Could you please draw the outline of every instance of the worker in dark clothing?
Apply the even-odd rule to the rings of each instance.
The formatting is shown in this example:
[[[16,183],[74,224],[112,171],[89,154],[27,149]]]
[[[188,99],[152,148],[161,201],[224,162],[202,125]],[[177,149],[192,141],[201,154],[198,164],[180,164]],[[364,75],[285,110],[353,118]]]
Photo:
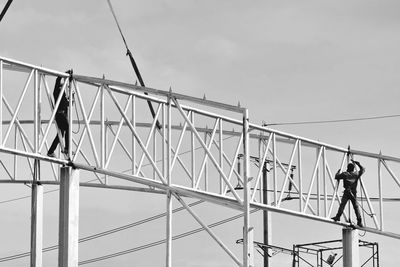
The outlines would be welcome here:
[[[57,109],[55,117],[56,122],[61,134],[65,141],[65,146],[62,150],[63,154],[68,154],[69,144],[69,130],[68,115],[69,101],[64,91],[63,96],[62,94],[61,100]],[[56,103],[64,84],[66,78],[57,77],[54,88],[53,93],[54,100]],[[47,154],[50,157],[55,157],[54,152],[60,142],[57,134],[54,139],[50,148]]]
[[[336,173],[335,178],[337,180],[343,180],[344,191],[338,211],[335,217],[331,218],[335,221],[340,221],[340,218],[349,199],[351,201],[357,218],[357,226],[363,227],[361,215],[358,203],[356,199],[357,195],[357,187],[358,181],[362,175],[365,171],[365,168],[357,161],[351,161],[353,162],[348,164],[346,172],[340,172],[340,170]],[[359,169],[358,173],[355,169],[355,165],[357,165]]]

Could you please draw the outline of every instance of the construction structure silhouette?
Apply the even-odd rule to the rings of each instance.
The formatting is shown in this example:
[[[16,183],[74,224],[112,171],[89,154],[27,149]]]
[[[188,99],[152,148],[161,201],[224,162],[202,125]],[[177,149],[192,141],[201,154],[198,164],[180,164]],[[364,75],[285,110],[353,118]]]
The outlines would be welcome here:
[[[330,219],[332,212],[340,203],[340,193],[332,171],[343,169],[349,160],[349,155],[362,160],[368,172],[373,173],[374,179],[360,180],[361,204],[366,215],[364,231],[400,239],[399,229],[385,229],[385,200],[400,188],[400,181],[397,174],[400,170],[400,158],[344,148],[290,134],[252,123],[247,108],[194,97],[174,92],[145,87],[106,79],[66,73],[7,58],[0,56],[0,121],[1,183],[28,184],[32,186],[31,257],[31,266],[42,266],[43,240],[43,187],[51,185],[60,187],[59,249],[59,266],[78,266],[79,186],[129,190],[166,195],[166,266],[172,266],[172,240],[173,210],[172,199],[176,199],[181,205],[225,252],[236,266],[254,266],[254,229],[250,215],[253,209],[279,213],[343,227],[344,267],[357,266],[358,228],[350,219],[351,213],[344,213],[345,222],[335,222]],[[210,202],[241,213],[243,233],[243,255],[236,255],[190,206],[188,199]],[[70,101],[69,126],[69,150],[66,156],[61,153],[55,158],[46,156],[48,145],[58,130],[55,123],[55,114],[61,99],[53,99],[51,88],[57,76],[67,78],[61,91],[70,96],[75,95],[75,103]],[[262,180],[266,162],[272,166],[267,184]],[[149,102],[155,107],[154,116],[141,111],[147,108]],[[89,183],[80,181],[80,173],[91,176],[94,181]],[[291,201],[288,205],[285,199],[289,184]],[[383,180],[393,185],[390,189],[382,186]],[[123,172],[128,165],[132,169],[130,174]],[[74,112],[79,113],[79,120],[74,119]],[[79,126],[81,130],[76,133],[71,132]],[[181,151],[190,151],[182,156]],[[251,164],[255,158],[258,164]],[[236,168],[239,160],[241,168]]]

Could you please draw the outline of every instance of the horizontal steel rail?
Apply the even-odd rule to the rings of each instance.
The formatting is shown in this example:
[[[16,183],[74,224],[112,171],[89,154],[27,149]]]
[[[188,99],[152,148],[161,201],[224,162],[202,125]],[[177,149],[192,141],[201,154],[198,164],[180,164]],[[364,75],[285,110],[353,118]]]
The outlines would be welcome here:
[[[40,73],[47,74],[64,77],[66,78],[70,76],[70,75],[64,72],[62,72],[46,68],[45,68],[35,65],[30,64],[0,56],[0,60],[2,60],[4,64],[4,68],[7,70],[12,70],[10,71],[16,70],[13,68],[16,67],[20,67],[16,69],[18,71],[26,70],[26,72],[30,72],[30,70],[34,69],[39,71]]]
[[[243,112],[243,108],[236,106],[218,102],[190,96],[173,92],[135,85],[127,83],[111,80],[100,78],[78,75],[74,75],[74,79],[81,82],[93,83],[99,85],[105,84],[109,86],[115,86],[122,87],[130,89],[135,90],[153,95],[168,97],[173,97],[177,99],[183,100],[211,107],[218,108],[230,111],[241,113]]]

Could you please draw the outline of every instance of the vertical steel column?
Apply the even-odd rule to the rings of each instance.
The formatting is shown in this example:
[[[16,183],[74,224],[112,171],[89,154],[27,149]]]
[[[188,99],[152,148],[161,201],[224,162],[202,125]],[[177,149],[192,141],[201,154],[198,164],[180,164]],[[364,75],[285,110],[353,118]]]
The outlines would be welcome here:
[[[72,82],[69,81],[69,79],[66,79],[65,83],[66,82],[68,81],[69,105],[68,120],[69,126],[68,128],[69,134],[68,138],[69,136],[68,145],[69,143],[67,154],[68,152],[68,158],[71,159],[72,157],[72,134],[73,120],[72,115],[73,101],[72,93],[73,95],[72,88]],[[88,135],[90,133],[88,128]],[[81,107],[82,109],[84,108],[82,107]],[[79,100],[79,97],[78,98]]]
[[[100,147],[100,162],[101,168],[105,168],[107,151],[107,144],[108,146],[107,139],[107,126],[105,120],[105,96],[104,92],[105,92],[104,84],[102,84],[100,90],[101,90],[100,95]],[[104,183],[107,184],[108,182],[108,178],[106,174],[104,177]],[[103,79],[105,79],[105,77],[103,74]],[[110,124],[110,128],[112,127]]]
[[[343,267],[359,267],[359,240],[358,229],[344,228],[342,230],[343,253]]]
[[[195,145],[195,134],[193,130],[191,130],[191,166],[192,184],[192,188],[194,188],[196,187],[196,183],[195,162],[195,154],[196,150]],[[194,126],[194,112],[191,112],[191,122]]]
[[[33,112],[34,120],[33,118],[34,124],[33,123],[34,130],[33,128],[34,134],[33,132],[34,140],[34,153],[38,153],[39,143],[39,115],[40,111],[39,102],[39,96],[38,81],[39,79],[37,70],[34,70],[34,108]]]
[[[13,155],[14,161],[14,166],[13,164],[14,170],[14,179],[18,178],[17,177],[18,169],[18,158],[16,154]],[[18,127],[15,127],[14,132],[14,149],[17,150],[18,144]]]
[[[108,149],[108,130],[109,132],[107,124],[105,124],[105,128],[104,137],[105,138],[104,143],[104,152],[105,156],[106,156],[108,152],[107,153]],[[106,175],[104,175],[104,183],[107,184],[108,182],[108,176]]]
[[[268,247],[271,243],[272,236],[271,235],[272,233],[271,216],[270,212],[266,210],[263,210],[263,229],[264,227],[263,236],[263,241],[266,246],[267,244],[267,249],[265,250],[264,257],[264,267],[269,267],[269,249]],[[263,185],[262,189],[263,193],[263,204],[267,204],[269,203],[269,199],[268,190],[269,189],[267,175],[267,162],[260,162],[260,168],[262,165],[263,171],[262,169],[263,181],[262,183]]]
[[[318,250],[317,253],[317,267],[322,267],[323,265],[323,256],[321,250]]]
[[[204,151],[205,155],[204,173],[204,190],[207,191],[208,189],[208,156],[206,150],[205,152]],[[204,134],[204,143],[207,144],[208,131],[208,127],[206,125],[206,130]],[[210,140],[210,144],[212,142],[211,138]]]
[[[260,136],[258,139],[258,159],[259,167],[263,169],[264,165],[262,165],[263,153],[264,151],[263,135],[261,131],[260,132]],[[260,181],[260,191],[259,189],[260,195],[260,201],[261,203],[265,203],[264,198],[264,192],[263,190],[264,186],[264,182],[262,178]],[[265,158],[265,161],[267,161],[267,158]],[[254,188],[254,190],[257,190],[257,188]],[[262,172],[262,169],[261,170]],[[255,197],[255,194],[254,195]]]
[[[3,62],[4,61],[0,60],[0,142],[1,142],[0,146],[2,146],[3,142],[3,76]]]
[[[42,109],[41,101],[42,97],[41,82],[41,77],[39,77],[38,71],[36,71],[35,80],[35,86],[37,86],[37,110],[36,108],[37,116],[37,145],[36,153],[40,153],[39,148],[40,150],[40,142],[41,128],[42,130],[41,123],[41,107]]]
[[[274,190],[274,199],[275,207],[277,204],[277,163],[277,155],[276,146],[276,135],[277,134],[273,133],[273,172]]]
[[[32,192],[31,205],[31,248],[30,267],[42,267],[43,234],[43,189],[39,182],[40,178],[40,161],[36,159],[34,161],[34,167],[33,180],[31,192]],[[39,127],[40,119],[39,88],[38,83],[39,79],[37,70],[34,70],[34,112],[33,110],[34,118],[34,153],[38,153],[39,141]]]
[[[78,255],[79,211],[79,170],[68,167],[61,167],[60,172],[60,178],[59,223],[59,250],[58,267],[74,267],[78,266]]]
[[[34,182],[32,185],[31,213],[31,244],[30,267],[42,267],[42,260],[43,238],[43,186],[38,183]],[[38,165],[35,159],[35,169]],[[35,172],[39,171],[36,168]]]
[[[156,137],[158,133],[157,130],[154,130],[153,133],[153,152],[152,150],[153,154],[153,159],[157,166],[157,155],[156,151],[157,147]],[[153,180],[156,180],[156,176],[157,174],[154,168],[153,171]]]
[[[136,174],[136,151],[135,136],[136,135],[132,134],[132,174]],[[134,94],[132,97],[132,125],[135,129],[136,127],[136,114],[135,110],[136,106],[136,97]]]
[[[316,168],[316,177],[317,183],[316,181],[317,193],[317,216],[321,215],[320,214],[320,167],[319,158],[320,150],[322,147],[320,148],[320,147],[316,149],[316,153],[317,161],[318,162]],[[310,191],[312,191],[312,188],[310,188]]]
[[[244,192],[243,198],[244,212],[244,216],[243,239],[243,267],[249,267],[254,266],[253,263],[253,228],[250,224],[250,200],[251,196],[249,183],[250,173],[249,134],[249,124],[248,109],[243,110],[243,142],[244,166],[243,170]]]
[[[100,101],[100,143],[101,141],[100,150],[100,167],[104,169],[105,163],[105,118],[105,114],[104,91],[104,87],[105,86],[101,85],[100,90],[101,90]],[[103,74],[103,79],[105,79],[104,75]]]
[[[264,150],[263,135],[261,131],[260,132],[260,136],[258,140],[258,151],[259,167],[261,168],[264,166],[260,164],[263,158],[263,148]],[[263,179],[261,179],[259,189],[260,187],[259,193],[260,193],[259,197],[260,201],[263,200],[264,195],[264,191],[263,190],[264,186]],[[267,161],[267,158],[265,158],[265,161]],[[255,190],[257,190],[256,187]]]
[[[166,123],[167,125],[166,116],[166,108],[164,102],[162,105],[162,145],[162,167],[162,173],[164,177],[166,177],[167,167],[166,168],[167,162],[166,164],[167,159],[166,148],[167,144],[166,135],[166,130],[167,128]]]
[[[166,265],[168,267],[172,267],[172,195],[170,190],[167,190],[167,197],[166,206],[167,210],[166,223]],[[171,184],[171,144],[172,140],[171,135],[171,109],[172,105],[171,104],[171,99],[169,95],[168,100],[168,107],[167,114],[168,126],[167,124],[168,129],[167,134],[168,134],[167,139],[167,157],[166,161],[167,173],[167,182],[169,187]]]
[[[379,197],[379,203],[380,221],[380,229],[382,232],[384,228],[383,217],[383,206],[382,181],[381,164],[381,158],[378,158],[378,179]],[[380,156],[382,155],[380,151]]]
[[[298,170],[299,188],[299,204],[300,210],[298,211],[302,212],[303,208],[303,194],[302,175],[302,141],[300,140],[298,140]]]
[[[324,201],[324,216],[327,217],[328,211],[327,193],[327,184],[326,179],[327,181],[326,172],[327,164],[326,155],[326,151],[325,147],[322,147],[323,151],[323,155],[322,153],[323,159],[323,168],[322,173],[323,183]]]
[[[240,160],[242,159],[238,156],[237,159],[237,173],[240,175],[238,176],[242,175],[241,164]]]
[[[223,132],[222,119],[220,119],[219,122],[219,147],[220,145],[219,154],[219,163],[222,171],[224,169],[223,166]],[[221,174],[220,177],[220,194],[222,194],[224,189],[224,187],[223,178]]]

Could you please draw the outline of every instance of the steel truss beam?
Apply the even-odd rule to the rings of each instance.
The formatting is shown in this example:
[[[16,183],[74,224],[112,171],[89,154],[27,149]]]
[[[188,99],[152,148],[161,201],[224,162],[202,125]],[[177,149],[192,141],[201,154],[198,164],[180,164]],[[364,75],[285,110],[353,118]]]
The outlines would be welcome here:
[[[34,180],[32,160],[41,162],[42,172],[50,172],[42,177],[56,177],[51,180],[40,179],[42,184],[58,184],[56,165],[73,167],[92,173],[94,177],[93,187],[134,190],[167,194],[166,207],[168,216],[166,228],[167,245],[166,250],[166,265],[171,266],[172,248],[172,197],[176,198],[232,259],[235,264],[248,267],[253,265],[252,227],[250,215],[250,207],[350,227],[350,222],[336,223],[330,220],[332,210],[340,204],[339,189],[331,170],[336,168],[343,169],[349,152],[367,163],[368,170],[377,168],[378,179],[362,179],[360,192],[364,195],[359,200],[365,202],[371,218],[366,222],[368,226],[363,230],[400,239],[400,233],[384,230],[384,201],[386,197],[383,183],[393,182],[400,190],[400,181],[396,173],[400,172],[400,158],[343,148],[250,123],[248,109],[176,93],[99,78],[68,74],[0,57],[0,123],[0,151],[4,156],[13,155],[12,160],[0,160],[0,168],[12,183],[22,183],[20,177],[33,177],[24,181]],[[194,211],[188,208],[182,197],[201,199],[243,212],[243,252],[241,256],[234,255],[226,244],[212,232]],[[56,76],[64,77],[66,81],[62,89],[72,99],[74,92],[77,100],[74,104],[80,119],[73,119],[73,105],[71,100],[69,117],[70,145],[69,157],[51,158],[43,155],[51,136],[58,135],[63,147],[64,141],[54,122],[61,96],[54,100],[49,86]],[[271,173],[272,192],[263,192],[262,169],[265,164]],[[149,101],[158,106],[154,118],[147,118],[141,112],[141,105]],[[25,79],[21,89],[6,83],[5,75]],[[21,157],[26,158],[31,172],[17,172]],[[27,112],[23,103],[34,98],[34,112]],[[377,215],[371,202],[372,195],[378,195],[379,206]],[[253,165],[250,159],[259,154],[258,165]],[[119,179],[132,182],[132,186],[118,184]],[[82,129],[76,133],[71,132],[73,128],[82,125]],[[269,203],[263,203],[264,194],[268,195]],[[288,205],[288,200],[297,201],[296,205]],[[297,169],[297,178],[292,171],[294,165]],[[157,121],[161,121],[161,130],[156,127]],[[18,99],[11,98],[11,94],[19,94]],[[128,170],[123,170],[120,166],[130,166]],[[113,185],[106,177],[113,177]],[[15,135],[13,141],[10,136],[13,130]],[[44,95],[49,101],[40,101]],[[293,198],[290,194],[297,194],[297,199]],[[17,143],[19,134],[22,142]],[[346,214],[346,221],[352,214]],[[144,187],[135,187],[138,183]]]

